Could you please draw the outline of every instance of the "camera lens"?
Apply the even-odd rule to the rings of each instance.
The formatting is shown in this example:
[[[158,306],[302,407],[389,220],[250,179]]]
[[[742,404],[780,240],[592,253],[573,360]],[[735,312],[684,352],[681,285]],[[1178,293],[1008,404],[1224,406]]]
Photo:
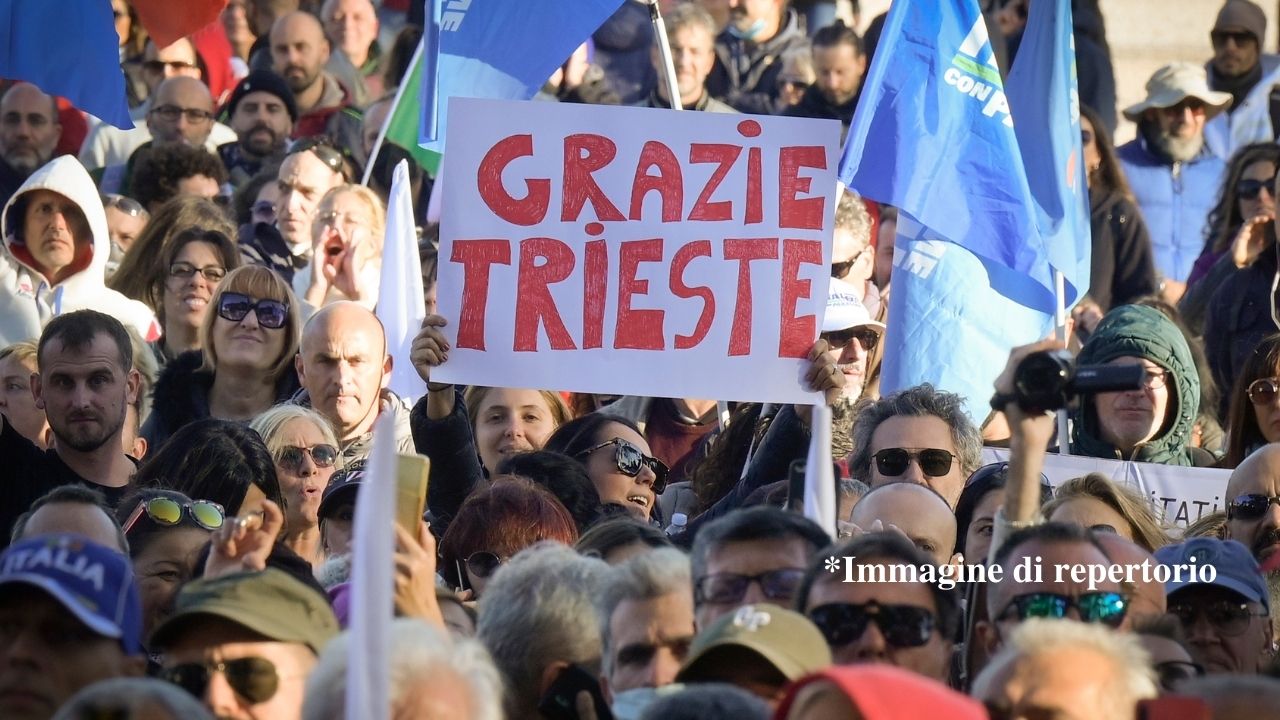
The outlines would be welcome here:
[[[1038,352],[1028,356],[1020,363],[1016,371],[1014,380],[1017,401],[1024,410],[1033,411],[1055,410],[1064,407],[1068,399],[1072,370],[1071,356],[1064,351],[1056,352]]]

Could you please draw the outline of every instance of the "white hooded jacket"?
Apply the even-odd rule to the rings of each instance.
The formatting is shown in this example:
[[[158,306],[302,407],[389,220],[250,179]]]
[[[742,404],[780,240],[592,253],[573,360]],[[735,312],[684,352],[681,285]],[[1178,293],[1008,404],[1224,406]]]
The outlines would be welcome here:
[[[104,208],[92,179],[76,158],[62,155],[36,170],[11,198],[0,213],[0,233],[4,241],[4,252],[0,254],[0,347],[39,336],[44,325],[57,314],[83,309],[93,309],[115,317],[146,341],[159,339],[160,327],[150,307],[105,287],[105,267],[111,250]],[[25,195],[40,188],[57,192],[74,202],[84,214],[92,235],[91,251],[76,258],[77,269],[71,276],[52,286],[36,268],[23,239]]]

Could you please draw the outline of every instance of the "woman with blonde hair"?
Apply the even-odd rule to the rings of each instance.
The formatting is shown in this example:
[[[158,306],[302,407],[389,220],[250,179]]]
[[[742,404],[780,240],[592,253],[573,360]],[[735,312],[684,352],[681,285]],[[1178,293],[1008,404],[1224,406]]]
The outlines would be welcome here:
[[[319,508],[323,493],[340,462],[341,456],[333,429],[328,420],[312,409],[293,404],[281,404],[273,407],[253,419],[249,427],[260,435],[272,456],[281,490],[286,502],[285,531],[281,539],[285,545],[318,569],[326,559],[322,544],[319,523]]]
[[[310,270],[309,283],[302,298],[314,307],[341,300],[353,300],[372,310],[377,301],[385,230],[386,212],[382,202],[370,189],[359,185],[345,184],[329,190],[319,202],[312,228],[312,246],[314,250]]]
[[[246,423],[276,404],[286,401],[300,388],[294,365],[302,324],[300,304],[287,284],[272,270],[251,264],[228,273],[218,286],[211,303],[212,312],[207,313],[199,331],[200,349],[184,353],[168,364],[155,385],[152,413],[142,431],[152,448],[156,447],[177,430],[196,419],[213,418]]]
[[[1052,522],[1062,522],[1079,525],[1089,529],[1114,533],[1142,547],[1150,553],[1170,543],[1171,539],[1158,518],[1152,505],[1139,493],[1133,489],[1116,483],[1100,473],[1091,473],[1085,476],[1072,479],[1058,487],[1053,498],[1042,507],[1043,516]]]

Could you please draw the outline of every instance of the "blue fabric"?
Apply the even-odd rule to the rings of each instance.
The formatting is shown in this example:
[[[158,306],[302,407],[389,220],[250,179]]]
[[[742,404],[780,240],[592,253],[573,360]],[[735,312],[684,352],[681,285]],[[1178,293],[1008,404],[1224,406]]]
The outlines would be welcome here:
[[[614,13],[624,0],[520,0],[516,2],[474,2],[470,0],[426,0],[426,27],[422,95],[421,145],[443,153],[447,126],[448,98],[455,96],[519,100],[530,99],[558,67]]]
[[[1148,150],[1144,139],[1140,137],[1118,148],[1117,154],[1149,229],[1156,269],[1166,279],[1183,282],[1187,279],[1196,260],[1204,248],[1207,216],[1218,199],[1227,164],[1206,150],[1192,160],[1178,164],[1178,171]]]
[[[124,75],[119,62],[118,40],[110,3],[105,0],[0,0],[0,77],[30,82],[46,93],[64,97],[76,107],[122,129],[132,129],[134,124],[129,115]]]

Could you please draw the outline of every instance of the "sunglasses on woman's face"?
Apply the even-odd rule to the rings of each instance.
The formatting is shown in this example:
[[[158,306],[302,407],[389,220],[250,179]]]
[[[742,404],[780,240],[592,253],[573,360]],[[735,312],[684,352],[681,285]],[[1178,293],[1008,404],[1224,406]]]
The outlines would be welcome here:
[[[1269,405],[1273,403],[1280,392],[1280,379],[1276,378],[1261,378],[1252,382],[1247,389],[1247,396],[1254,405],[1263,406]]]
[[[266,702],[276,695],[280,679],[275,665],[269,660],[259,657],[247,657],[230,660],[180,664],[162,671],[161,678],[185,690],[197,699],[203,700],[213,673],[222,672],[229,686],[239,695],[254,705]]]
[[[507,558],[502,558],[494,553],[487,551],[478,551],[473,553],[464,561],[468,575],[473,578],[488,579],[497,571],[499,567],[507,562]]]
[[[283,446],[277,454],[276,462],[288,472],[296,474],[300,472],[305,458],[310,457],[313,463],[319,468],[330,468],[335,465],[339,456],[339,450],[335,446],[327,444],[318,444],[310,447],[290,446]]]
[[[935,626],[934,615],[926,608],[910,605],[881,604],[873,600],[865,604],[843,603],[830,603],[813,608],[809,613],[810,618],[822,633],[831,647],[839,647],[850,644],[862,636],[869,624],[874,622],[887,643],[897,648],[919,647],[928,643]]]
[[[184,513],[199,526],[208,530],[218,530],[225,521],[225,510],[220,504],[210,501],[201,500],[182,503],[168,497],[157,497],[141,501],[123,525],[123,533],[127,536],[144,514],[152,521],[160,525],[175,526],[181,523]]]
[[[283,328],[288,319],[288,307],[284,302],[268,299],[255,300],[246,295],[232,292],[224,292],[219,299],[218,316],[232,322],[241,322],[251,311],[255,314],[258,324],[264,328],[277,329]]]
[[[644,454],[634,445],[620,438],[614,438],[608,441],[582,451],[575,456],[579,458],[587,456],[599,450],[609,446],[615,446],[614,461],[617,468],[623,474],[633,478],[638,476],[644,467],[648,467],[655,476],[651,489],[656,494],[660,494],[665,490],[667,477],[669,469],[664,463],[656,458]]]
[[[1271,182],[1267,181],[1252,179],[1242,179],[1236,183],[1236,194],[1238,199],[1256,200],[1264,189],[1271,193]]]

